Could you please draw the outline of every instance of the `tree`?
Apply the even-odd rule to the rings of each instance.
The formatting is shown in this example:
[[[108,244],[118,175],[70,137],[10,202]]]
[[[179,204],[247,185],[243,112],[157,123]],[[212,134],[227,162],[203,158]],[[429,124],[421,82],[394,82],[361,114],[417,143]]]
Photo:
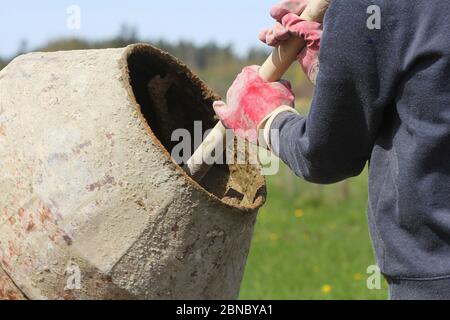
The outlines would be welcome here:
[[[28,41],[25,39],[23,39],[20,43],[18,50],[17,55],[20,55],[25,53],[29,51],[28,48]]]
[[[7,64],[6,60],[5,60],[0,57],[0,70],[2,70]]]
[[[122,46],[126,46],[126,45],[138,42],[138,33],[136,28],[132,26],[126,25],[128,24],[123,24],[120,28],[119,34],[116,39]]]
[[[251,48],[248,53],[247,56],[247,60],[256,63],[261,63],[261,61],[264,61],[268,56],[270,52],[270,49],[268,48],[263,49],[257,48]]]
[[[48,52],[67,50],[117,48],[126,46],[133,43],[142,42],[148,42],[161,49],[170,53],[185,63],[192,69],[214,90],[222,96],[225,96],[226,92],[236,76],[245,65],[260,64],[265,60],[270,52],[270,48],[260,47],[249,50],[247,55],[239,56],[235,53],[231,45],[219,45],[214,42],[210,42],[200,45],[190,41],[181,41],[174,43],[163,40],[150,41],[143,39],[139,39],[137,31],[135,27],[124,24],[121,27],[117,35],[112,38],[98,41],[90,41],[78,38],[70,38],[54,39],[36,50]],[[298,65],[290,69],[285,78],[293,81],[294,90],[299,97],[303,97],[310,96],[312,90]],[[18,54],[25,53],[29,50],[26,42],[22,41]],[[9,59],[0,58],[0,70],[9,63]]]
[[[74,38],[70,38],[68,39],[61,39],[52,41],[47,44],[43,47],[39,49],[39,51],[50,52],[58,51],[71,50],[76,50],[87,49],[91,48],[91,44],[86,41],[80,39]]]

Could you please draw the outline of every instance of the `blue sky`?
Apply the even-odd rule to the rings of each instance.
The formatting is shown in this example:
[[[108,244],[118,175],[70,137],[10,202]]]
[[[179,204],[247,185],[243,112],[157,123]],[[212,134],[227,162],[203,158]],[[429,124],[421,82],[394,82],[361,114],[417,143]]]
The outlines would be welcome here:
[[[130,0],[126,1],[114,0],[75,0],[71,1],[51,0],[32,1],[28,0],[11,0],[2,2],[0,12],[0,56],[11,56],[17,51],[22,40],[26,40],[31,50],[51,39],[73,36],[91,39],[101,39],[118,34],[121,25],[125,23],[138,29],[140,38],[149,39],[157,39],[162,38],[172,41],[176,41],[182,39],[191,40],[199,44],[214,40],[221,44],[232,44],[236,51],[241,53],[246,51],[249,47],[259,45],[257,38],[259,30],[273,23],[269,15],[270,7],[279,0],[162,0]],[[71,5],[77,5],[81,10],[81,30],[71,30],[65,26],[68,18],[67,9]]]

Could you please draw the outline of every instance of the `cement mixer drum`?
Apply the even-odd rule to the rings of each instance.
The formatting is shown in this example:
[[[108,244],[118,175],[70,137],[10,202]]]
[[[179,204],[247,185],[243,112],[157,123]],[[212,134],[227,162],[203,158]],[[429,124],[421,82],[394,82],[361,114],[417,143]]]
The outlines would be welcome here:
[[[0,299],[234,299],[238,296],[258,208],[265,202],[265,179],[261,176],[259,165],[215,165],[200,185],[190,179],[172,159],[170,153],[175,144],[171,140],[171,133],[178,128],[194,130],[194,121],[202,121],[205,130],[214,126],[213,101],[218,98],[184,65],[170,55],[148,45],[135,45],[122,49],[93,50],[27,54],[17,58],[0,73]]]

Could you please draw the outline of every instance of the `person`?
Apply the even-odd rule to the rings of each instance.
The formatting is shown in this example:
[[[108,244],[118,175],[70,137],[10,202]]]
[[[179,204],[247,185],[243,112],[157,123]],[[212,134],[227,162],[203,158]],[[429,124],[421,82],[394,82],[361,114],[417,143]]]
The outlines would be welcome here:
[[[275,27],[260,34],[263,41],[274,46],[291,36],[304,37],[308,47],[299,54],[299,61],[316,86],[309,114],[303,117],[294,111],[294,96],[288,82],[267,83],[258,76],[258,66],[246,67],[229,90],[227,104],[219,101],[214,106],[217,115],[227,127],[232,129],[240,136],[254,143],[265,144],[299,176],[308,181],[320,184],[331,184],[360,174],[369,164],[369,192],[368,211],[370,232],[379,267],[388,281],[391,299],[450,299],[450,19],[450,1],[396,0],[332,0],[326,14],[323,24],[303,21],[298,17],[309,1],[291,0],[282,2],[274,7],[272,14],[277,21]],[[258,134],[260,128],[265,134]]]

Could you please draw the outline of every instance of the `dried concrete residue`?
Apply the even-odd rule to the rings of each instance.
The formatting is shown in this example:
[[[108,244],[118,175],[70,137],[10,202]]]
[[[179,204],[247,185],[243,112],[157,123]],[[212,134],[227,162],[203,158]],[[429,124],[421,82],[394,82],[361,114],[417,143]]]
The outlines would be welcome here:
[[[177,142],[171,141],[172,132],[177,129],[184,128],[193,134],[195,121],[202,121],[203,132],[211,128],[215,125],[214,113],[212,107],[213,101],[220,98],[210,90],[185,66],[167,54],[150,48],[146,46],[135,46],[133,51],[127,57],[127,72],[129,72],[130,85],[141,111],[153,133],[168,152],[168,155]],[[264,203],[266,194],[265,185],[265,180],[260,174],[259,166],[247,164],[245,165],[215,165],[200,184],[204,188],[227,204],[240,207],[249,208],[259,207]]]

